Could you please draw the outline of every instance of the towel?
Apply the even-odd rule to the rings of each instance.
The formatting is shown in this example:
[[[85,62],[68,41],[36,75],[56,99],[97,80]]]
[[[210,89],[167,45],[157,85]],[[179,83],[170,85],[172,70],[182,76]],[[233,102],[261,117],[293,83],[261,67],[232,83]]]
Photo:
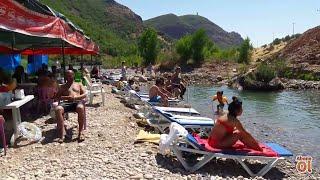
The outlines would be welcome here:
[[[152,134],[147,132],[143,130],[140,130],[136,138],[135,142],[148,142],[156,144],[159,144],[160,138],[160,134]]]
[[[193,136],[200,145],[205,148],[205,150],[213,152],[222,152],[226,154],[237,155],[259,156],[275,157],[279,157],[278,153],[273,150],[273,149],[262,143],[259,143],[259,146],[264,150],[262,151],[257,151],[249,148],[244,145],[241,141],[237,141],[231,148],[225,149],[220,149],[211,147],[208,143],[208,139],[202,139],[199,135],[194,133]]]

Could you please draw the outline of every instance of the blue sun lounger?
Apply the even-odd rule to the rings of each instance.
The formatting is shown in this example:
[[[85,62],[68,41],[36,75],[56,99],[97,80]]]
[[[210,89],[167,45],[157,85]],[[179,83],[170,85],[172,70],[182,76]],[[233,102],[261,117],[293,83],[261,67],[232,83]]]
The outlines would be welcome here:
[[[240,163],[240,164],[249,175],[253,177],[256,176],[264,176],[271,168],[275,166],[278,161],[283,160],[287,157],[294,156],[291,152],[282,146],[278,144],[274,143],[266,143],[265,145],[267,146],[277,153],[279,155],[276,157],[272,157],[252,155],[248,155],[247,153],[243,152],[242,153],[229,151],[215,152],[210,151],[200,144],[198,142],[190,133],[185,137],[181,137],[173,143],[170,147],[174,154],[181,163],[186,170],[192,172],[196,171],[206,164],[214,158],[221,158],[232,159]],[[245,164],[244,160],[252,160],[267,161],[267,163],[259,172],[255,173]],[[193,165],[188,164],[183,156],[183,152],[187,152],[202,155],[200,158],[203,158],[198,162],[191,164]]]

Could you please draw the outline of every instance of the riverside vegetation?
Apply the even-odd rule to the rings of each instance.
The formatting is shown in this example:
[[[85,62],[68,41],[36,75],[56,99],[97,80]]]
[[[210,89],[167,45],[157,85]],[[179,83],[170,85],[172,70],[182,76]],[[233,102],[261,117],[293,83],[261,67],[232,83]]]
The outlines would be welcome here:
[[[191,15],[179,17],[174,15],[166,15],[143,22],[140,16],[139,16],[126,7],[112,0],[102,1],[103,0],[64,1],[42,0],[40,1],[62,13],[86,32],[93,40],[99,44],[101,50],[99,55],[93,58],[95,62],[97,60],[106,68],[113,68],[120,67],[122,61],[125,61],[127,66],[131,67],[138,66],[145,66],[150,63],[156,65],[162,70],[171,70],[176,65],[180,65],[188,69],[212,67],[211,65],[223,68],[231,64],[234,68],[225,73],[223,79],[229,79],[240,74],[251,74],[245,78],[249,82],[262,81],[264,83],[276,77],[290,79],[298,79],[312,81],[319,81],[320,77],[318,73],[297,68],[293,68],[291,62],[287,61],[288,57],[272,56],[262,60],[253,58],[255,49],[252,46],[249,38],[242,40],[235,38],[235,33],[225,33],[225,39],[236,42],[227,46],[220,44],[227,44],[224,42],[215,42],[212,40],[218,37],[212,35],[214,28],[222,30],[219,26],[200,16]],[[187,29],[184,33],[172,38],[165,36],[173,32],[162,32],[161,27],[167,26],[156,19],[165,18],[167,23],[177,22],[186,28],[188,24],[192,29]],[[273,52],[274,48],[283,43],[282,48],[301,37],[300,33],[282,38],[276,38],[271,44],[262,46],[264,53]],[[199,21],[211,24],[212,30],[197,28],[202,26],[195,23]],[[81,57],[73,56],[69,56],[66,63],[74,63]],[[90,56],[84,56],[80,59],[91,63]],[[211,78],[216,78],[217,74],[214,73]],[[58,59],[61,57],[57,56],[51,59]],[[247,73],[251,70],[255,71],[252,73]],[[153,29],[154,26],[157,30]]]

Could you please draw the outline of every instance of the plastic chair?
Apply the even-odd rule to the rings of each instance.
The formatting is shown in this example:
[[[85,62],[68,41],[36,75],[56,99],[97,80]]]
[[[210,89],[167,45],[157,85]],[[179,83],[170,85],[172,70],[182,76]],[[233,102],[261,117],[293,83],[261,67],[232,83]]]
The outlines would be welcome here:
[[[105,104],[105,91],[104,91],[102,83],[100,81],[96,81],[94,78],[95,83],[92,82],[92,80],[90,81],[85,77],[83,78],[85,79],[87,86],[87,90],[88,94],[87,94],[89,98],[89,104],[92,105],[93,103],[93,97],[96,95],[101,94],[102,100],[103,107]]]
[[[4,155],[6,155],[7,149],[5,134],[4,129],[5,118],[4,120],[3,116],[0,115],[0,132],[2,143],[4,150]]]

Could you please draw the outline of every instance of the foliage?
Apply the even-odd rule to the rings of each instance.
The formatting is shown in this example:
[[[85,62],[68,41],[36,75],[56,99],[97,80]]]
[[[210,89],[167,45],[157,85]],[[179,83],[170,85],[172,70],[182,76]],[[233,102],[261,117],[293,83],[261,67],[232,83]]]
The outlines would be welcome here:
[[[159,44],[158,40],[157,33],[154,29],[150,28],[147,28],[142,34],[139,40],[138,45],[140,55],[142,56],[144,60],[143,64],[146,65],[151,64],[149,63],[154,64],[158,54],[158,44]]]
[[[273,45],[277,45],[281,43],[283,41],[281,39],[277,38],[275,39],[274,39],[272,43]]]
[[[193,52],[192,49],[192,39],[193,39],[191,35],[186,35],[177,41],[175,47],[176,52],[180,55],[180,61],[182,64],[186,64],[186,63],[191,57]]]
[[[221,61],[236,61],[238,59],[239,53],[238,49],[237,48],[223,49],[218,48],[215,52],[214,52],[212,57],[216,60]]]
[[[207,44],[209,40],[209,39],[204,29],[198,29],[192,36],[192,41],[191,45],[193,52],[192,57],[194,61],[195,64],[201,64],[204,60],[204,49]]]
[[[128,46],[135,46],[135,39],[128,35],[136,32],[137,30],[133,23],[117,14],[117,16],[108,13],[105,8],[108,4],[108,2],[101,0],[75,0],[71,1],[63,0],[55,1],[57,0],[41,0],[41,2],[47,5],[53,9],[63,14],[75,24],[84,30],[85,34],[89,36],[95,42],[99,45],[100,49],[100,53],[104,54],[106,53],[113,56],[124,56],[134,54],[131,48],[128,48]],[[117,27],[113,26],[111,22],[117,22]]]
[[[117,56],[119,57],[106,56],[102,57],[102,67],[105,68],[117,68],[121,67],[122,60],[123,61],[125,61],[127,66],[130,67],[134,67],[136,65],[141,66],[142,58],[140,56],[136,55],[132,55],[128,56]]]
[[[276,77],[276,72],[272,66],[268,64],[263,62],[264,63],[259,64],[257,68],[255,73],[256,79],[256,80],[264,82],[269,82],[274,78]]]
[[[240,74],[244,74],[248,72],[249,68],[249,66],[245,64],[240,64],[239,68],[239,72]]]
[[[240,63],[244,63],[249,64],[249,63],[251,60],[252,50],[253,48],[251,44],[250,43],[250,39],[247,37],[241,45],[239,49],[239,55],[238,62]]]

